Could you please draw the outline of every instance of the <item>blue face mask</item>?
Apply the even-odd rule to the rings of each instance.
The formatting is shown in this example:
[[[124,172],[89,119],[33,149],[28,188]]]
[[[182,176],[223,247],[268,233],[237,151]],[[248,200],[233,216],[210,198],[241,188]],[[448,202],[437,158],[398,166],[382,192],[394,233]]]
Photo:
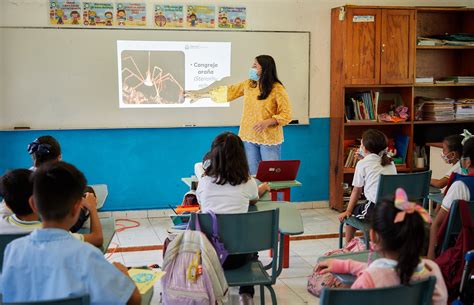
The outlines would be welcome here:
[[[464,175],[468,175],[469,173],[468,168],[464,167],[462,163],[463,159],[460,160],[461,174]]]
[[[362,147],[361,145],[359,148],[359,152],[358,153],[361,157],[365,157],[365,152],[363,148]]]
[[[249,73],[249,79],[253,81],[257,81],[259,80],[258,71],[254,68],[250,68]]]

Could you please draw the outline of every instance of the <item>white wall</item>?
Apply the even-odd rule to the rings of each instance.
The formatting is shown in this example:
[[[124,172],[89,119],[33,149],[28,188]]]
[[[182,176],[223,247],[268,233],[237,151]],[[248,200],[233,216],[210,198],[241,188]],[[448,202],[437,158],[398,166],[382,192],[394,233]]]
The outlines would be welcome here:
[[[247,7],[248,24],[250,30],[311,31],[311,63],[310,72],[311,78],[310,117],[329,117],[329,102],[330,50],[330,9],[347,3],[347,0],[233,0],[220,1],[200,0],[198,1],[166,1],[167,4],[173,2],[180,3],[226,5],[243,5]],[[1,4],[0,9],[0,15],[3,11],[4,25],[9,26],[48,26],[48,0],[0,0]],[[474,6],[474,0],[371,0],[351,0],[350,4],[359,5],[426,6]],[[152,17],[152,4],[165,1],[153,0],[140,0],[149,3],[149,17]],[[114,2],[111,0],[103,2]]]
[[[3,71],[3,49],[4,45],[3,36],[3,30],[1,26],[3,26],[4,18],[4,10],[5,12],[4,5],[5,1],[0,1],[0,66],[0,71]],[[4,104],[1,102],[4,100],[3,93],[4,95],[3,84],[4,84],[3,77],[3,73],[0,72],[0,128],[4,128],[5,126],[3,125],[4,119]]]

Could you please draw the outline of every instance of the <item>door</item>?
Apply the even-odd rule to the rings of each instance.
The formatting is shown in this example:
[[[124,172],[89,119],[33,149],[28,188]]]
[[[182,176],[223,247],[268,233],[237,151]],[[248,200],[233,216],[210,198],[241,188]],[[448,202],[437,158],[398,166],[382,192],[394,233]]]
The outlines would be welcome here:
[[[415,10],[406,10],[382,9],[381,46],[381,84],[411,84],[414,80],[414,76],[415,40]]]
[[[382,14],[380,9],[349,9],[347,15],[347,48],[344,50],[348,65],[345,66],[346,84],[379,84],[380,80],[380,36],[381,16]]]

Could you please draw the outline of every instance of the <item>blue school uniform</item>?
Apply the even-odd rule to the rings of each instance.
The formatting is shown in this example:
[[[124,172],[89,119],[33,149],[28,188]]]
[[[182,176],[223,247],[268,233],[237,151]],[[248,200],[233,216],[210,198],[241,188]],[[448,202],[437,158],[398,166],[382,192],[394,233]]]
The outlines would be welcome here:
[[[66,231],[59,229],[37,229],[27,236],[13,241],[6,247],[0,284],[4,302],[25,302],[57,299],[84,295],[89,294],[92,304],[125,304],[130,298],[135,288],[134,283],[114,266],[107,261],[99,250],[91,245],[77,240]]]

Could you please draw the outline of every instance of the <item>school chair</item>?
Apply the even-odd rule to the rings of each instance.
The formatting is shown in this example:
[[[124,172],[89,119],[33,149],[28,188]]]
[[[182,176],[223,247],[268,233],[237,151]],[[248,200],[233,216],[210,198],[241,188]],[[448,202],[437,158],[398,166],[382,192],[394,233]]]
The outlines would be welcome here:
[[[449,212],[448,221],[445,235],[444,235],[440,253],[444,252],[446,250],[450,247],[454,245],[456,238],[461,231],[462,226],[461,215],[459,207],[459,201],[457,200],[452,203],[451,208]],[[471,220],[474,220],[474,201],[466,201],[470,214]]]
[[[90,300],[88,295],[83,296],[67,298],[54,300],[41,301],[27,302],[3,303],[3,305],[88,305],[90,304]]]
[[[428,195],[431,177],[431,171],[426,171],[424,172],[411,173],[392,175],[381,175],[380,177],[376,200],[376,204],[385,200],[394,200],[395,190],[400,187],[403,188],[406,192],[410,201],[426,204]],[[349,225],[363,232],[367,250],[370,242],[369,236],[370,224],[369,220],[360,220],[354,217],[349,217],[342,222],[341,223],[339,229],[339,248],[342,248],[343,244],[343,234],[344,224]]]
[[[270,292],[272,304],[277,305],[276,295],[272,286],[281,272],[283,265],[282,255],[283,249],[282,244],[278,242],[279,228],[279,209],[263,211],[243,213],[239,214],[217,214],[218,234],[226,249],[230,255],[237,254],[250,254],[271,249],[274,254],[270,263],[264,266],[261,261],[256,259],[239,268],[230,270],[225,270],[224,273],[229,286],[260,286],[261,305],[265,304],[264,287],[266,287]],[[209,236],[213,233],[211,215],[205,214],[199,214],[199,220],[202,232]],[[192,214],[190,221],[190,228],[195,229],[195,224],[196,214]],[[266,271],[271,269],[271,275]]]
[[[2,271],[3,260],[4,258],[4,252],[7,245],[12,241],[18,238],[28,235],[29,234],[0,234],[0,275]]]
[[[409,285],[400,285],[392,287],[369,289],[343,289],[339,288],[335,289],[323,289],[320,300],[320,305],[336,305],[340,304],[363,305],[397,305],[401,304],[406,305],[432,305],[432,297],[436,281],[436,277],[430,277],[424,280],[412,283]]]

